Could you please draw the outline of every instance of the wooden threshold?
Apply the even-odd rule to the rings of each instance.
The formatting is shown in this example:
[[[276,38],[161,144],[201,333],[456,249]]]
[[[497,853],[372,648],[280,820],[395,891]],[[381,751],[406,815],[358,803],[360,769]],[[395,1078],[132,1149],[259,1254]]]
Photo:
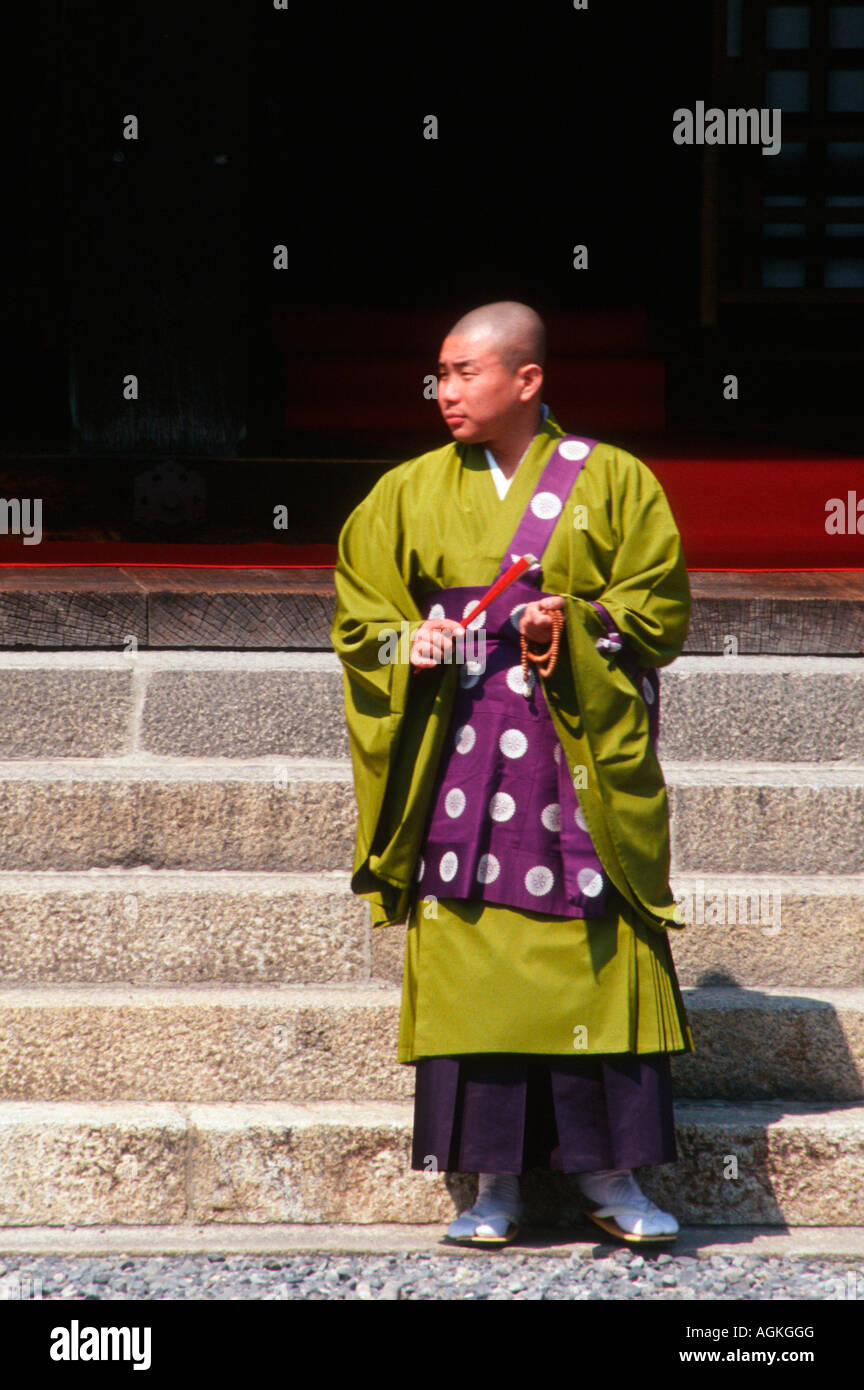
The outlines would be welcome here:
[[[101,566],[0,570],[0,647],[7,649],[178,649],[331,650],[329,636],[335,597],[332,570],[255,570]],[[691,575],[693,610],[685,652],[696,654],[864,655],[864,572],[860,571],[694,571]]]

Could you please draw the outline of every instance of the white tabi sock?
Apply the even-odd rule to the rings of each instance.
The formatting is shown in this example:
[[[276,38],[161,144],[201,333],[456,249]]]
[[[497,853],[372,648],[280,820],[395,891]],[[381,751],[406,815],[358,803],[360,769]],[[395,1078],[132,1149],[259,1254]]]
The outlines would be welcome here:
[[[661,1211],[642,1191],[629,1169],[618,1170],[604,1170],[579,1174],[577,1179],[580,1189],[590,1200],[601,1204],[596,1215],[613,1217],[621,1228],[631,1234],[644,1235],[676,1234],[680,1228],[673,1214]]]
[[[503,1216],[516,1224],[521,1220],[522,1210],[519,1181],[519,1176],[515,1174],[478,1174],[478,1196],[471,1214],[488,1218],[492,1221]],[[481,1225],[477,1227],[477,1235],[499,1234],[498,1223],[492,1225]]]
[[[490,1174],[480,1173],[478,1177],[478,1201],[488,1194],[492,1198],[498,1201],[503,1208],[510,1209],[521,1214],[521,1204],[519,1174]]]
[[[515,1174],[478,1174],[478,1197],[471,1209],[451,1224],[449,1231],[452,1236],[474,1235],[503,1237],[510,1223],[519,1224],[522,1216],[522,1205],[519,1186],[519,1176]]]

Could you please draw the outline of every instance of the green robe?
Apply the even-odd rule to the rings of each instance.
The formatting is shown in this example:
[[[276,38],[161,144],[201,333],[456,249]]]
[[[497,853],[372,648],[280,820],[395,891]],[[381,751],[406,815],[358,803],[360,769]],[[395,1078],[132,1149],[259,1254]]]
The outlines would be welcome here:
[[[665,931],[679,926],[669,880],[668,804],[662,773],[649,736],[644,696],[613,656],[595,648],[605,629],[590,600],[601,602],[644,667],[667,665],[682,651],[689,618],[689,588],[680,538],[658,480],[638,458],[598,443],[582,469],[543,555],[541,589],[565,596],[566,631],[555,670],[542,686],[594,845],[610,881],[624,900],[599,919],[561,919],[474,902],[415,903],[414,874],[459,674],[455,664],[414,673],[405,658],[421,616],[417,601],[427,589],[491,584],[545,464],[564,433],[550,412],[501,500],[481,447],[454,443],[389,470],[350,516],[340,536],[332,643],[343,664],[345,703],[358,808],[352,889],[370,902],[373,927],[408,922],[398,1061],[475,1051],[573,1054],[575,1029],[587,1028],[586,1053],[692,1051],[692,1042]],[[403,623],[402,659],[381,661]]]

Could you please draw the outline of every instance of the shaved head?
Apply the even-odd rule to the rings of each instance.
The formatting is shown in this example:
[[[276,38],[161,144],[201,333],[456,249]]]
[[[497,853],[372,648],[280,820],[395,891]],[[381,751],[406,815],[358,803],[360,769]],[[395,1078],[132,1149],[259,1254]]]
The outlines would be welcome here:
[[[514,301],[500,301],[480,306],[460,318],[442,343],[438,365],[438,405],[455,442],[469,444],[489,444],[502,469],[514,451],[517,462],[540,429],[541,393],[544,379],[545,331],[539,315],[527,305]]]
[[[467,313],[452,327],[448,336],[478,338],[488,336],[505,369],[512,372],[526,362],[536,363],[545,369],[546,337],[544,325],[538,314],[527,305],[514,301],[499,301],[481,306]]]

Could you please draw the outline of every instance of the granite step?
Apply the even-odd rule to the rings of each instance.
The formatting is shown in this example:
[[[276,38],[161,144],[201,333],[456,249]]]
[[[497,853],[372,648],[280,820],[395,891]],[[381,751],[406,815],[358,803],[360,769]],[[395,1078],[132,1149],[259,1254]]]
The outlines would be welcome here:
[[[669,794],[673,873],[802,874],[806,875],[859,874],[864,870],[864,842],[860,830],[864,819],[864,763],[787,762],[676,762],[665,758],[662,766]]]
[[[69,870],[115,867],[165,868],[203,871],[290,872],[345,870],[352,859],[356,813],[349,762],[314,759],[203,760],[129,758],[10,761],[0,763],[0,869]]]
[[[775,986],[789,988],[864,986],[864,874],[825,873],[820,875],[734,874],[672,874],[672,886],[690,920],[670,937],[679,982],[687,986],[736,985],[744,987]]]
[[[209,871],[298,872],[346,870],[352,861],[356,812],[350,766],[347,760],[120,758],[0,761],[0,870],[79,870],[114,867]],[[674,873],[859,874],[864,870],[864,844],[859,830],[864,816],[864,764],[689,762],[664,761],[672,821],[672,865]]]
[[[402,974],[406,930],[399,926],[371,931],[366,903],[351,893],[349,872],[302,873],[165,870],[108,868],[77,872],[0,870],[0,979],[7,984],[265,985],[365,983],[373,978],[399,984]],[[683,985],[822,987],[864,986],[864,875],[722,875],[676,874],[671,881],[691,922],[670,936],[679,979]]]
[[[86,986],[0,987],[0,1095],[4,1100],[202,1102],[350,1100],[405,1100],[413,1095],[414,1069],[396,1062],[399,1007],[399,988],[384,984],[357,986],[162,987]],[[684,993],[697,1051],[672,1058],[675,1094],[692,1099],[855,1101],[864,1098],[864,989],[746,989],[688,988]]]
[[[0,735],[0,760],[145,756],[184,758],[348,757],[340,663],[332,653],[138,651],[127,654],[96,652],[0,652],[0,698],[7,713]],[[864,662],[854,657],[684,656],[662,669],[660,756],[680,761],[864,762]]]
[[[0,1103],[0,1225],[21,1227],[202,1226],[279,1223],[421,1224],[447,1222],[473,1198],[471,1177],[411,1169],[411,1104],[332,1102],[293,1104]],[[681,1101],[676,1104],[678,1163],[636,1171],[644,1190],[683,1224],[824,1227],[864,1226],[864,1106],[768,1101],[738,1104]],[[523,1180],[526,1223],[560,1227],[580,1222],[584,1204],[572,1175],[535,1173]]]
[[[373,975],[373,945],[383,934],[371,931],[367,904],[350,892],[350,874],[342,869],[322,873],[240,872],[106,868],[78,872],[13,870],[0,872],[0,980],[6,984],[244,985],[365,983]]]

